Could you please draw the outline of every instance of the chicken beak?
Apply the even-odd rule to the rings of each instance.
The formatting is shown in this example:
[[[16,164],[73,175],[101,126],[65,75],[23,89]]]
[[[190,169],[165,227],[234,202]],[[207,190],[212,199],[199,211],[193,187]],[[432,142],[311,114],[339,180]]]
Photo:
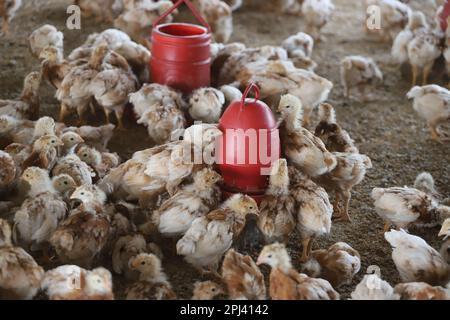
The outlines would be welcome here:
[[[264,263],[263,260],[264,259],[260,256],[259,256],[256,262],[256,265],[260,266],[261,265]]]
[[[79,199],[73,198],[75,199],[71,199],[70,198],[69,203],[71,210],[75,209],[82,205],[82,201]]]

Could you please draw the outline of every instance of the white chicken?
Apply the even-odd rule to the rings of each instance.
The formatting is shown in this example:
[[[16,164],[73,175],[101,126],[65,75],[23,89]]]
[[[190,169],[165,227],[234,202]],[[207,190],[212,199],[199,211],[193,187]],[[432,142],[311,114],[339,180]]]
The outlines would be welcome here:
[[[52,171],[52,174],[55,176],[62,174],[66,174],[73,178],[77,186],[86,185],[91,185],[93,180],[92,179],[96,175],[91,169],[85,162],[81,161],[77,155],[73,154],[70,154],[60,159],[59,159]]]
[[[48,47],[53,47],[57,49],[58,53],[58,58],[62,59],[64,52],[64,35],[62,32],[58,31],[56,27],[52,25],[46,24],[35,30],[31,33],[28,39],[30,47],[31,52],[36,58],[40,57],[42,51]]]
[[[351,299],[354,300],[399,300],[400,297],[394,292],[394,288],[387,282],[380,278],[379,274],[373,273],[375,274],[366,274],[351,294]]]
[[[221,91],[211,87],[212,88],[201,88],[194,91],[191,95],[189,101],[189,113],[192,119],[206,123],[217,123],[222,113],[222,110],[225,103],[225,96]]]
[[[210,26],[215,41],[220,43],[224,43],[228,42],[233,32],[233,25],[232,10],[229,5],[225,2],[220,0],[193,0],[194,5],[196,5],[202,15]]]
[[[323,27],[331,20],[335,7],[331,0],[305,0],[302,5],[302,14],[304,15],[306,23],[306,32],[312,36],[315,40],[320,40],[321,36],[320,33]]]
[[[282,46],[287,52],[290,60],[292,60],[294,64],[297,68],[304,69],[311,71],[315,70],[317,66],[317,63],[311,59],[311,57],[314,45],[314,39],[308,34],[301,32],[296,34],[289,37],[283,41]]]

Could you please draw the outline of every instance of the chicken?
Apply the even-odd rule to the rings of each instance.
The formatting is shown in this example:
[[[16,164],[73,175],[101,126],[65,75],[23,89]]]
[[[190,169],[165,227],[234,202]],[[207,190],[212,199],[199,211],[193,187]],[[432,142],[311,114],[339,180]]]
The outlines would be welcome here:
[[[217,275],[218,264],[222,256],[231,246],[234,238],[238,237],[244,228],[246,216],[250,214],[258,214],[258,207],[254,199],[241,194],[236,194],[221,204],[220,208],[209,213],[205,216],[197,218],[192,222],[191,226],[177,244],[177,253],[185,257],[186,260],[201,272],[209,271]]]
[[[317,63],[312,60],[311,57],[314,45],[314,39],[308,34],[300,32],[298,34],[292,35],[283,41],[282,46],[287,52],[289,57],[294,63],[294,65],[298,68],[304,69],[312,71],[317,67]]]
[[[221,91],[214,88],[201,88],[194,91],[190,97],[189,102],[189,113],[192,118],[197,121],[201,121],[205,123],[217,123],[219,120],[222,113],[222,109],[225,103],[225,96]]]
[[[237,88],[230,85],[224,85],[219,88],[222,93],[223,93],[225,100],[225,108],[227,107],[233,102],[242,100],[242,92]]]
[[[125,107],[128,102],[128,95],[137,90],[138,81],[125,58],[117,54],[116,53],[114,58],[119,66],[100,71],[92,80],[90,84],[90,89],[100,107],[102,107],[105,114],[107,124],[110,124],[110,113],[114,112],[118,121],[118,129],[124,129],[123,122],[122,120]]]
[[[32,151],[32,148],[28,145],[14,143],[9,145],[5,148],[5,152],[6,152],[13,158],[16,168],[16,179],[20,178],[23,172],[23,164],[25,160],[29,157]]]
[[[64,156],[71,155],[75,154],[75,150],[78,146],[79,145],[85,142],[81,136],[74,132],[67,132],[60,135],[60,138],[63,143],[63,145],[59,153],[60,156]]]
[[[394,292],[394,288],[387,282],[381,279],[379,275],[375,274],[366,274],[351,294],[351,299],[354,300],[399,300],[399,295]]]
[[[408,226],[414,223],[431,223],[437,219],[437,203],[433,198],[425,193],[414,188],[404,187],[394,187],[390,188],[374,188],[371,194],[377,214],[385,221],[385,225],[384,232],[388,231],[393,224],[397,228],[408,228]]]
[[[39,58],[42,60],[41,65],[41,71],[43,80],[45,80],[56,89],[59,89],[63,80],[66,75],[70,72],[71,68],[75,66],[75,64],[71,64],[64,60],[56,47],[47,47],[40,52]]]
[[[375,62],[371,58],[360,56],[347,56],[340,62],[340,69],[341,81],[344,88],[344,95],[346,98],[350,98],[351,90],[356,87],[360,94],[360,98],[365,102],[368,98],[367,88],[376,86],[382,83],[383,79],[383,74]]]
[[[450,117],[450,91],[437,85],[428,85],[420,87],[413,87],[407,94],[407,99],[413,99],[413,108],[418,114],[422,118],[426,120],[434,140],[439,140],[440,136],[438,130],[438,126],[441,121]]]
[[[50,300],[114,300],[112,277],[110,272],[106,269],[101,267],[91,270],[87,270],[75,265],[63,265],[54,269],[47,271],[41,285],[42,290],[46,293]]]
[[[290,194],[289,189],[289,178],[287,162],[284,158],[273,162],[269,182],[269,186],[263,199],[260,205],[260,214],[258,220],[258,226],[265,236],[267,243],[278,241],[288,242],[290,236],[295,229],[296,224],[295,213],[295,201]]]
[[[333,106],[327,103],[324,103],[319,106],[319,117],[320,121],[316,127],[315,131],[315,135],[321,139],[325,145],[326,149],[332,152],[359,153],[358,149],[355,145],[353,140],[350,136],[348,132],[339,125],[336,120],[336,115]]]
[[[88,145],[95,148],[101,152],[107,152],[107,148],[109,141],[113,138],[115,126],[113,124],[110,124],[97,127],[86,126],[78,127],[69,127],[63,130],[63,133],[70,132],[74,132],[78,134],[84,141]]]
[[[415,180],[414,184],[414,188],[415,188],[435,198],[435,199],[439,199],[441,196],[438,192],[435,187],[435,182],[433,177],[430,173],[426,172],[421,172],[423,173],[418,174]]]
[[[431,285],[446,285],[450,280],[450,266],[441,256],[437,251],[430,246],[421,238],[407,233],[403,230],[398,231],[392,230],[385,233],[385,239],[389,242],[393,249],[392,258],[403,282],[425,282]]]
[[[0,100],[0,115],[9,115],[18,119],[29,119],[34,120],[38,117],[40,108],[39,95],[39,88],[41,81],[41,76],[39,72],[32,72],[26,76],[22,92],[18,100]]]
[[[170,9],[173,5],[173,3],[165,0],[161,1],[155,1],[145,0],[141,1],[128,1],[128,5],[126,5],[123,13],[114,20],[114,27],[127,33],[132,39],[149,48],[150,43],[148,39],[152,29],[153,25],[157,18]],[[173,16],[171,15],[164,20],[167,24],[173,20]]]
[[[303,249],[301,261],[305,262],[309,260],[312,251],[313,239],[330,233],[331,227],[331,220],[333,209],[331,205],[327,194],[325,190],[317,185],[301,173],[290,167],[291,186],[290,188],[292,197],[296,200],[296,222],[297,229],[300,233]]]
[[[0,3],[0,17],[3,19],[1,33],[4,35],[9,35],[9,24],[11,20],[15,17],[17,11],[20,7],[22,4],[22,0],[1,0]]]
[[[162,268],[161,261],[156,255],[152,254],[141,253],[130,260],[129,265],[131,269],[140,272],[139,280],[126,289],[126,300],[176,300],[176,295],[173,291]]]
[[[55,58],[59,59],[63,59],[64,49],[64,34],[58,30],[54,25],[45,24],[32,32],[28,39],[31,53],[35,58],[40,58],[42,51],[48,47],[52,47],[56,49],[57,56]]]
[[[228,4],[223,1],[219,0],[192,0],[193,4],[197,7],[200,13],[205,20],[210,25],[213,37],[215,41],[220,43],[224,43],[228,42],[233,32],[233,25],[232,10]]]
[[[163,202],[159,208],[153,212],[153,223],[157,226],[160,233],[165,236],[182,236],[189,229],[194,219],[205,215],[217,207],[221,198],[221,193],[217,184],[222,181],[222,177],[213,170],[208,167],[195,173],[193,178],[194,180],[193,184],[185,186],[173,196]]]
[[[136,234],[132,235],[126,235],[118,238],[114,246],[112,254],[112,264],[114,272],[118,274],[123,274],[128,279],[137,280],[138,272],[134,270],[130,269],[129,261],[133,258],[142,253],[150,253],[154,254],[161,259],[161,253],[155,244],[151,243],[147,244],[145,238],[140,234]]]
[[[51,237],[50,242],[57,254],[59,260],[63,263],[75,263],[82,267],[91,267],[94,259],[101,251],[107,242],[111,226],[109,217],[104,213],[104,204],[107,198],[97,187],[85,185],[77,188],[72,195],[70,201],[81,201],[81,205],[72,211],[67,219],[61,223]]]
[[[184,134],[183,141],[179,141],[145,150],[135,153],[131,159],[114,169],[103,179],[99,182],[99,186],[108,194],[118,194],[123,199],[134,200],[138,199],[144,208],[150,206],[156,200],[157,196],[167,191],[172,195],[177,191],[178,186],[195,172],[203,167],[203,165],[194,163],[198,156],[205,155],[208,151],[211,152],[210,148],[215,146],[214,140],[223,134],[215,125],[204,125],[195,125],[187,129]],[[192,159],[192,153],[196,158]]]
[[[57,162],[58,154],[57,148],[64,145],[62,141],[58,137],[54,135],[46,135],[34,141],[32,152],[23,164],[23,168],[34,166],[48,170],[52,170],[56,163]]]
[[[226,285],[228,290],[229,298],[233,300],[266,300],[266,289],[263,275],[258,267],[250,256],[245,256],[232,249],[230,249],[225,256],[222,266],[222,280]]]
[[[97,17],[97,21],[104,21],[109,23],[113,22],[113,18],[114,14],[113,9],[113,5],[115,2],[115,0],[94,0],[96,1],[88,0],[75,0],[74,3],[81,8],[82,12],[88,17],[93,16]]]
[[[339,300],[339,293],[335,291],[327,280],[311,278],[304,274],[298,272],[292,267],[291,260],[284,244],[274,243],[263,248],[257,260],[257,265],[265,264],[271,266],[269,289],[271,300]]]
[[[447,218],[443,223],[440,231],[438,235],[439,237],[443,237],[444,242],[443,242],[441,246],[440,253],[441,255],[448,264],[450,264],[450,239],[448,239],[450,235],[450,218]]]
[[[402,300],[450,300],[450,289],[443,288],[438,286],[434,287],[426,283],[422,282],[412,282],[406,283],[399,284],[395,286],[395,292],[400,295]]]
[[[47,171],[36,167],[30,167],[23,172],[22,179],[30,185],[30,189],[27,195],[27,199],[23,202],[20,208],[15,214],[13,232],[14,242],[33,251],[44,249],[53,233],[66,215],[67,207],[65,203],[57,193],[52,184]]]
[[[305,18],[306,26],[305,30],[309,34],[316,40],[320,40],[321,36],[320,34],[323,27],[331,20],[335,7],[331,0],[305,0],[302,5],[301,11]]]
[[[354,187],[362,182],[365,176],[367,170],[372,168],[372,164],[371,160],[368,156],[356,153],[342,153],[334,152],[333,154],[337,160],[337,165],[332,171],[314,179],[317,183],[323,187],[328,191],[335,191],[335,199],[333,207],[334,214],[333,218],[339,221],[350,222],[351,220],[349,213],[349,206],[351,198],[351,192]],[[341,205],[341,198],[343,201],[343,209]]]
[[[436,131],[440,141],[448,143],[450,140],[450,116],[445,119],[441,119],[438,123],[436,129]]]
[[[44,275],[44,271],[28,253],[20,247],[16,247],[12,245],[11,233],[11,229],[7,221],[0,219],[0,299],[29,300],[33,298],[38,292]]]
[[[322,278],[330,282],[330,283],[334,288],[338,288],[344,285],[351,284],[353,277],[360,271],[361,263],[360,254],[348,244],[343,242],[339,242],[326,249],[316,250],[312,252],[312,259],[302,267],[302,271],[308,275],[317,278]]]
[[[337,158],[327,150],[323,142],[302,126],[302,103],[298,98],[292,95],[284,95],[281,99],[278,109],[280,111],[282,120],[280,136],[282,143],[282,149],[288,160],[311,177],[317,177],[333,170],[337,164]]]
[[[369,29],[368,24],[365,24],[366,32],[370,33],[374,33],[380,36],[383,41],[390,41],[394,40],[398,33],[404,29],[408,22],[408,19],[412,12],[409,6],[397,0],[365,0],[366,4],[365,9],[375,5],[380,10],[380,14],[383,27],[374,29],[376,28]]]
[[[214,282],[210,281],[206,281],[202,282],[196,282],[194,285],[193,296],[192,294],[191,300],[212,300],[217,296],[225,293],[221,286]]]
[[[70,196],[78,186],[72,177],[66,174],[59,174],[61,175],[57,175],[52,178],[52,184],[54,188],[65,202],[68,203],[69,201]]]
[[[95,171],[96,175],[101,179],[107,174],[108,174],[111,169],[116,168],[120,164],[120,160],[117,154],[115,154],[104,152],[102,153],[94,148],[87,146],[83,146],[78,149],[77,154],[81,160],[91,167]]]
[[[410,15],[408,26],[401,32],[397,36],[394,41],[392,48],[392,55],[395,61],[400,64],[407,62],[411,63],[412,71],[412,86],[416,86],[419,70],[422,69],[423,76],[423,85],[427,84],[429,75],[436,59],[441,55],[442,51],[440,46],[441,36],[437,30],[432,30],[428,25],[425,17],[422,12],[415,12]]]
[[[58,161],[54,168],[53,167],[52,174],[55,176],[62,174],[66,174],[73,178],[77,186],[88,185],[92,185],[95,174],[88,165],[84,162],[75,154],[71,154],[60,159]]]
[[[15,180],[16,176],[16,165],[13,158],[6,152],[0,150],[0,194],[8,190],[9,188]]]
[[[87,108],[92,101],[94,96],[91,87],[91,82],[101,70],[103,61],[108,51],[108,45],[104,43],[95,48],[89,58],[88,63],[72,68],[68,74],[64,78],[59,88],[56,93],[56,97],[61,103],[59,121],[63,122],[69,112],[76,110],[80,122],[84,120],[83,116]]]
[[[185,127],[186,121],[182,112],[185,108],[185,103],[182,98],[181,94],[173,89],[163,85],[157,84],[145,84],[140,90],[134,93],[130,94],[130,102],[133,104],[135,113],[138,118],[137,122],[147,127],[149,135],[156,143],[160,144],[165,143],[170,141],[172,132]]]

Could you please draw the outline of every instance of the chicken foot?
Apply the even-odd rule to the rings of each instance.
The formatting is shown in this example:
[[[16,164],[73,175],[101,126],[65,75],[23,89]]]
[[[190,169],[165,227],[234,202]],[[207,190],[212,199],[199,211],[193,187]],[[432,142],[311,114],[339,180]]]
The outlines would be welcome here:
[[[304,263],[310,260],[311,253],[312,249],[313,239],[310,237],[307,238],[302,240],[302,255],[300,259],[300,262]]]

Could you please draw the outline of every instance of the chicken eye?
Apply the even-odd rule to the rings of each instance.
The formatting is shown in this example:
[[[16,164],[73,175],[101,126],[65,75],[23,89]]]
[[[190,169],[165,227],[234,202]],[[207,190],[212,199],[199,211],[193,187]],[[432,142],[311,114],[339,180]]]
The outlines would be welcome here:
[[[212,288],[212,292],[215,292],[217,290],[214,288]]]
[[[66,181],[64,181],[64,185],[67,185],[69,183]]]
[[[84,195],[86,193],[82,192],[81,195]]]
[[[70,138],[70,141],[74,141],[74,138]]]
[[[143,261],[142,260],[141,265],[145,265],[146,263],[147,262]]]
[[[55,140],[51,140],[51,142],[53,145],[56,141]]]
[[[272,259],[272,255],[268,255],[269,260],[271,257]]]
[[[291,107],[288,105],[285,107],[288,109]]]
[[[87,157],[87,154],[83,154],[83,157]]]
[[[250,206],[249,209],[252,210],[255,208],[252,206]]]

